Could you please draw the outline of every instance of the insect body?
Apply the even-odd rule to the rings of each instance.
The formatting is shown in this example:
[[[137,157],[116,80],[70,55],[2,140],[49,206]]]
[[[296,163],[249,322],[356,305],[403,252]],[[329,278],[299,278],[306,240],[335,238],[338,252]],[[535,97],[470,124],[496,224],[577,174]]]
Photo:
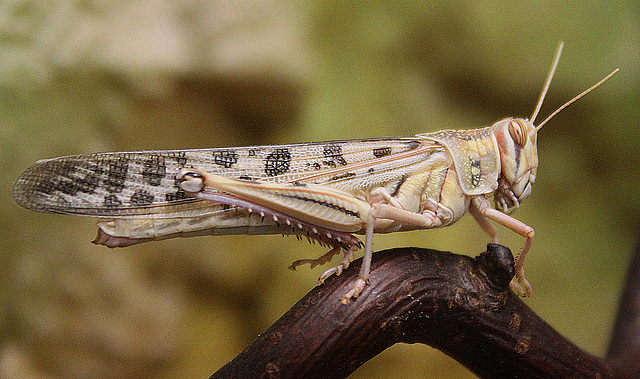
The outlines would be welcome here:
[[[247,234],[293,234],[306,236],[332,248],[320,258],[295,261],[291,267],[306,263],[313,265],[327,263],[335,254],[345,251],[341,262],[321,275],[320,281],[347,268],[354,254],[364,244],[352,234],[365,234],[364,257],[359,277],[354,286],[343,298],[344,304],[359,295],[367,281],[372,255],[372,234],[442,227],[453,224],[469,211],[496,243],[497,234],[489,219],[527,238],[516,261],[516,278],[511,287],[527,297],[532,290],[524,275],[523,264],[534,235],[533,229],[509,215],[531,192],[538,165],[536,142],[538,130],[559,111],[608,79],[614,72],[564,105],[536,127],[534,123],[560,55],[561,45],[532,119],[508,118],[484,128],[458,131],[446,130],[409,137],[335,141],[286,145],[182,150],[101,153],[61,157],[37,162],[22,173],[13,187],[13,197],[21,206],[38,211],[92,216],[100,219],[98,235],[94,242],[111,247],[121,247],[154,240],[202,235]],[[495,208],[491,207],[490,197],[494,197]]]

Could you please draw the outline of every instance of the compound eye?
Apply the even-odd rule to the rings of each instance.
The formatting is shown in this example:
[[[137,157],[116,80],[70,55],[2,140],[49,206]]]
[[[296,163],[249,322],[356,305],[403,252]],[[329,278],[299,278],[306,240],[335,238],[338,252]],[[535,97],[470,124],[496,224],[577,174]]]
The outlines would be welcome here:
[[[511,137],[514,142],[520,147],[524,147],[527,141],[528,137],[526,129],[526,125],[520,120],[516,120],[509,121],[508,129]]]

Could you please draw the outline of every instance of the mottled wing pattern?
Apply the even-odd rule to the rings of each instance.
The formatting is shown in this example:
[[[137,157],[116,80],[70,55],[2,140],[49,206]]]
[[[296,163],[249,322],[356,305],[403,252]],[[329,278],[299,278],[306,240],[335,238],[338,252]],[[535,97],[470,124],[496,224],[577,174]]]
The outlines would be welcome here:
[[[111,217],[140,215],[163,211],[163,207],[169,204],[173,204],[188,208],[193,201],[176,187],[174,177],[176,172],[188,162],[187,153],[183,151],[150,151],[143,152],[103,153],[68,156],[39,161],[24,171],[19,177],[13,187],[13,196],[16,202],[26,208],[46,212]],[[204,154],[193,151],[190,160],[198,161],[204,159]]]
[[[212,207],[210,203],[189,198],[177,185],[175,176],[183,168],[196,168],[203,171],[236,178],[256,178],[277,182],[305,181],[328,185],[351,191],[399,179],[430,152],[407,154],[425,145],[412,138],[402,139],[389,139],[350,140],[299,144],[229,148],[103,153],[69,156],[39,161],[22,173],[13,187],[13,196],[17,203],[26,208],[38,211],[111,218],[118,217],[144,217],[148,215],[167,217],[191,217],[221,211],[221,207]],[[354,179],[373,178],[357,184]],[[403,159],[394,160],[394,155]],[[370,175],[378,170],[379,175]]]

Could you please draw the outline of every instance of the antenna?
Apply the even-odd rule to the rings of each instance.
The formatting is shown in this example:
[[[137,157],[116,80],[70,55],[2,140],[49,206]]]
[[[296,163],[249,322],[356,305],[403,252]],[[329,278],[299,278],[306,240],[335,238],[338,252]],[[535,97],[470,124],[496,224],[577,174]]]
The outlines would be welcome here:
[[[610,78],[620,70],[617,68],[614,70],[598,82],[587,89],[570,100],[565,103],[552,113],[543,121],[535,128],[537,133],[542,127],[545,124],[556,115],[571,104],[584,96],[593,90],[598,87]]]
[[[543,87],[536,106],[530,120],[533,124],[540,110],[554,74],[558,64],[562,51],[564,43],[560,42],[557,48],[555,57],[551,68]]]

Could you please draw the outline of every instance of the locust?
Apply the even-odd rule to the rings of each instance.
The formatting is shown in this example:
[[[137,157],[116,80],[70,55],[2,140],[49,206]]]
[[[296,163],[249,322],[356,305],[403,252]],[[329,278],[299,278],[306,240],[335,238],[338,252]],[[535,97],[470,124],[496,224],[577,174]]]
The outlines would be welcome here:
[[[317,259],[303,259],[293,262],[292,266],[325,264],[342,251],[343,259],[320,276],[319,282],[346,269],[359,249],[365,248],[360,272],[352,287],[340,300],[345,304],[359,296],[367,284],[372,258],[373,234],[445,227],[453,224],[468,212],[495,243],[499,242],[493,221],[524,237],[525,241],[516,259],[512,289],[522,296],[530,296],[532,289],[524,274],[524,263],[534,237],[534,229],[510,215],[530,194],[538,168],[537,133],[558,112],[597,87],[616,73],[617,69],[560,107],[538,125],[534,124],[558,64],[562,49],[561,42],[531,118],[506,118],[488,127],[466,130],[444,130],[407,137],[341,140],[309,143],[223,148],[98,153],[67,156],[37,161],[20,175],[13,186],[13,198],[20,206],[37,211],[98,217],[98,234],[93,243],[110,247],[121,247],[177,237],[240,234],[291,234],[317,241],[331,249]],[[364,243],[354,234],[365,234]]]

